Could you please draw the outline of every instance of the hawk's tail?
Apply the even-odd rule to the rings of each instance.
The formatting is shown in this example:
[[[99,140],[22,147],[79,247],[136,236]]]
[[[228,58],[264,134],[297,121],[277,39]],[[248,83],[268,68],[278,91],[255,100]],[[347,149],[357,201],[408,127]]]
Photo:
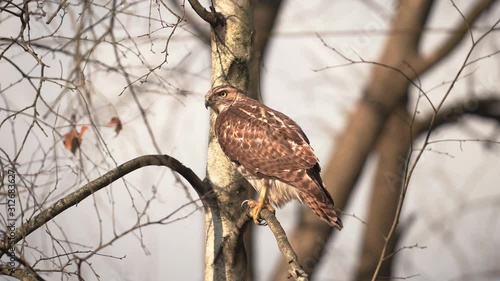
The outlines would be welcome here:
[[[336,228],[340,231],[343,227],[343,224],[336,210],[335,211],[334,203],[330,195],[327,190],[322,187],[319,187],[314,181],[309,181],[309,185],[315,185],[308,188],[308,192],[301,192],[301,198],[311,209],[317,216],[326,222],[331,226]]]
[[[327,202],[323,202],[315,200],[309,197],[305,197],[304,200],[309,206],[314,213],[320,218],[325,221],[330,225],[340,230],[343,228],[343,224],[334,207],[332,203]]]

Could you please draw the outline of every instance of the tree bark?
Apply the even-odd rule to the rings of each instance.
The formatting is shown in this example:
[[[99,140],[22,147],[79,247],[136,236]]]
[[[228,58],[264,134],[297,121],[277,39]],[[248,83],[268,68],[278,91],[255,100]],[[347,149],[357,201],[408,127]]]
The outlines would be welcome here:
[[[246,251],[243,238],[246,224],[237,224],[240,218],[246,215],[241,203],[247,198],[246,185],[248,184],[234,168],[222,151],[214,135],[213,125],[216,115],[211,111],[207,164],[207,179],[214,190],[216,198],[205,211],[206,235],[205,268],[205,280],[233,280],[238,281],[246,279],[247,265]],[[248,0],[220,0],[215,2],[215,11],[225,18],[222,24],[212,25],[211,41],[212,53],[212,80],[213,86],[229,83],[244,90],[248,89],[251,74],[249,66],[252,59],[252,41],[253,35],[252,2]]]
[[[253,58],[250,65],[251,77],[248,92],[249,96],[262,102],[261,87],[261,80],[262,82],[261,72],[262,66],[267,52],[271,33],[275,25],[276,20],[279,13],[282,1],[280,0],[257,0],[255,3],[254,13],[253,17],[255,29],[255,36],[253,44]],[[253,237],[255,226],[254,224],[250,224],[245,234],[245,246],[247,250],[247,281],[251,281],[254,280],[254,263],[253,259],[254,255],[254,242]],[[251,187],[248,191],[248,198],[254,198],[256,193],[254,189]]]

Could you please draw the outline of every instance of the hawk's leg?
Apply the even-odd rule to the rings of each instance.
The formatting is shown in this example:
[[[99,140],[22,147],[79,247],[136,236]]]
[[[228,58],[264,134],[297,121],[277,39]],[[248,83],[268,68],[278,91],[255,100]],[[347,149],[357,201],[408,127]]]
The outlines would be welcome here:
[[[257,201],[253,200],[248,200],[247,203],[250,209],[251,209],[249,213],[250,215],[253,219],[255,224],[260,224],[261,219],[260,216],[260,212],[261,212],[263,208],[265,208],[274,213],[275,213],[275,209],[270,205],[267,199],[268,191],[268,187],[266,186],[260,190],[260,194],[258,199]]]

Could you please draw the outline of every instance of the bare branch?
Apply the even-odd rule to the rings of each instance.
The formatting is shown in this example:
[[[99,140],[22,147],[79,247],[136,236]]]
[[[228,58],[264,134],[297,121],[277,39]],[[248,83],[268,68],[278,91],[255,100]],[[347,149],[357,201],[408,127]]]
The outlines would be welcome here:
[[[210,32],[208,28],[204,28],[200,23],[196,22],[195,21],[190,15],[190,14],[187,13],[183,15],[185,19],[190,25],[194,31],[193,33],[198,37],[204,42],[207,44],[210,44]],[[178,8],[179,5],[176,0],[168,0],[171,4],[171,6],[175,6],[176,8],[184,10],[185,8],[184,4],[181,4]]]
[[[34,281],[41,280],[31,275],[31,273],[28,269],[16,268],[11,269],[7,267],[2,266],[1,268],[0,266],[0,275],[3,275],[10,276],[16,279],[23,281]]]
[[[255,34],[253,43],[254,57],[251,62],[251,78],[248,93],[253,98],[262,101],[261,90],[261,70],[265,60],[271,36],[275,36],[272,33],[273,30],[282,6],[282,0],[260,0],[255,2],[254,15]]]
[[[270,229],[273,233],[276,239],[279,248],[286,262],[289,266],[289,271],[290,275],[296,280],[301,281],[308,281],[308,274],[303,270],[301,265],[299,264],[297,256],[295,252],[289,242],[285,232],[281,225],[272,212],[264,208],[261,213],[262,218],[266,221]]]
[[[401,190],[404,167],[411,141],[410,129],[408,126],[409,115],[405,102],[401,102],[389,118],[378,141],[376,148],[377,160],[371,192],[371,198],[369,199],[366,220],[368,222],[364,228],[361,250],[364,253],[380,253],[384,245],[384,239],[392,225],[395,212],[396,212],[399,194]],[[357,266],[354,280],[370,280],[374,269],[377,265],[379,260],[377,255],[363,254]],[[385,262],[380,270],[381,276],[390,276],[392,264]],[[394,252],[396,244],[396,234],[389,242],[386,252]]]
[[[224,18],[221,13],[216,12],[214,8],[212,7],[211,6],[212,12],[207,11],[198,1],[199,0],[188,0],[194,11],[204,20],[209,23],[212,27],[216,27],[223,24],[224,20]]]
[[[491,97],[482,99],[473,98],[450,105],[442,109],[436,116],[431,129],[430,126],[433,115],[427,116],[421,120],[417,120],[414,125],[414,135],[417,136],[426,132],[430,129],[434,130],[443,125],[444,125],[456,122],[466,115],[472,115],[492,119],[496,121],[500,124],[500,98],[496,97]]]
[[[86,184],[82,187],[61,199],[56,202],[46,209],[42,211],[31,219],[21,225],[8,239],[4,238],[0,243],[0,256],[4,254],[9,248],[67,209],[77,204],[89,196],[131,172],[146,166],[165,166],[182,175],[192,186],[201,198],[208,191],[203,182],[192,170],[184,165],[174,158],[167,155],[147,155],[135,158],[119,166],[100,177]]]

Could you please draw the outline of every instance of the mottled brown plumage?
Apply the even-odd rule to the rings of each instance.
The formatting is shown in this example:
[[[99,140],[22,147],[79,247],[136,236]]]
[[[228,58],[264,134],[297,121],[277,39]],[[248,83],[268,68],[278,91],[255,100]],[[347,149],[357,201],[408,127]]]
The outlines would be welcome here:
[[[264,105],[246,96],[244,92],[234,87],[227,85],[222,85],[214,88],[207,93],[205,99],[206,107],[210,106],[218,115],[215,124],[215,134],[222,150],[243,176],[248,180],[261,196],[258,203],[251,203],[258,208],[252,214],[257,222],[262,205],[268,202],[278,207],[295,198],[301,202],[305,202],[319,217],[338,229],[342,229],[342,223],[335,210],[333,200],[323,184],[320,174],[321,168],[305,134],[299,126],[287,116]]]

